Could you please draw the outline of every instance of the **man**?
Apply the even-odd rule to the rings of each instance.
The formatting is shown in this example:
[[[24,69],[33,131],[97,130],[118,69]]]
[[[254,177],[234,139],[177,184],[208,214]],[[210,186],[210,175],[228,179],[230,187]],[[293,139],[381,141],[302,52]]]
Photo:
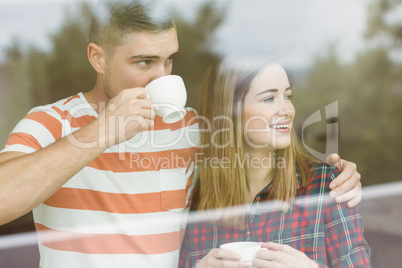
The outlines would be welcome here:
[[[154,79],[171,73],[173,60],[179,51],[176,30],[170,14],[165,5],[158,1],[110,1],[103,3],[98,19],[92,23],[88,51],[88,59],[97,73],[97,80],[93,89],[49,105],[34,108],[14,129],[0,155],[0,225],[9,222],[33,210],[35,224],[38,234],[42,268],[55,267],[177,267],[179,249],[185,226],[186,207],[197,170],[194,163],[197,135],[187,140],[192,135],[179,135],[184,132],[191,133],[197,128],[194,111],[188,109],[187,116],[180,122],[168,125],[155,115],[152,103],[147,97],[145,86]],[[340,201],[352,200],[356,205],[360,200],[360,177],[353,163],[340,160],[334,162],[343,166],[345,171],[334,181]]]

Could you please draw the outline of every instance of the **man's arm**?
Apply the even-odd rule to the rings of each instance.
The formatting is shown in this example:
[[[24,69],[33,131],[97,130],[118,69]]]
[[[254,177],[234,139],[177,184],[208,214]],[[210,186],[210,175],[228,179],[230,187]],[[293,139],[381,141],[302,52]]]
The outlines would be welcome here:
[[[338,154],[331,154],[326,160],[327,163],[336,167],[342,171],[333,181],[330,185],[331,190],[330,196],[335,199],[338,203],[347,202],[348,207],[354,207],[361,202],[362,194],[362,185],[360,181],[361,177],[360,173],[357,171],[357,167],[355,163],[351,162],[341,159]]]
[[[47,199],[74,175],[103,152],[106,148],[96,146],[90,149],[86,149],[76,146],[69,141],[68,137],[64,137],[51,145],[43,149],[31,154],[27,154],[16,152],[8,152],[0,154],[0,225],[11,221],[23,215],[31,210]],[[98,134],[96,130],[98,122],[97,120],[74,133],[74,138],[82,142],[98,142]]]
[[[108,148],[116,144],[126,141],[142,130],[152,127],[155,114],[151,108],[151,101],[146,98],[146,91],[143,87],[123,91],[109,102],[108,106],[102,113],[99,118],[75,132],[57,141],[49,146],[31,154],[26,154],[18,152],[7,152],[0,154],[0,225],[7,223],[25,214],[46,200],[73,176]],[[83,146],[77,146],[77,141],[81,144],[94,144],[90,148]],[[120,125],[115,123],[122,118],[126,120]]]

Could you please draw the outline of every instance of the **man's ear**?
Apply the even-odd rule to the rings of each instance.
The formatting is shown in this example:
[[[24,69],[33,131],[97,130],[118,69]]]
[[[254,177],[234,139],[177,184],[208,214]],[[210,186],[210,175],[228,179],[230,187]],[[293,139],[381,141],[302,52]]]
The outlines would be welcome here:
[[[93,43],[90,43],[87,48],[87,51],[88,59],[90,63],[93,67],[97,73],[103,74],[105,70],[106,66],[106,55],[102,48],[97,45]]]

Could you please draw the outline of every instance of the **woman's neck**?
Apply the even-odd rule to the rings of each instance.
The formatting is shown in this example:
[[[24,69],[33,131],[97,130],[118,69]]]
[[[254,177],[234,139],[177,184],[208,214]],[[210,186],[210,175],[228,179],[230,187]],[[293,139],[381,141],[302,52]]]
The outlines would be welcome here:
[[[246,198],[247,203],[251,203],[254,199],[257,194],[267,185],[272,181],[272,173],[274,161],[274,152],[270,152],[259,150],[247,150],[245,155],[247,163],[246,168],[246,174],[248,181],[249,187]]]

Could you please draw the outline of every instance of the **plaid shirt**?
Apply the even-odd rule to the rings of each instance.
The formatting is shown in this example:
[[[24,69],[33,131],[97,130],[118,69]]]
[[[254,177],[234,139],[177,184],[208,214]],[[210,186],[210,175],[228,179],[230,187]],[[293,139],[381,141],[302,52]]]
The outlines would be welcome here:
[[[242,229],[215,224],[208,221],[208,215],[203,212],[195,212],[195,221],[190,216],[180,255],[179,267],[192,267],[208,253],[211,249],[216,248],[225,243],[239,241],[250,241],[265,242],[269,241],[282,244],[286,244],[305,253],[309,258],[314,260],[322,267],[371,267],[370,260],[370,249],[363,235],[363,230],[361,218],[357,208],[348,208],[345,203],[339,204],[329,197],[329,183],[340,173],[337,169],[326,164],[320,164],[315,167],[314,173],[307,187],[300,189],[300,194],[292,203],[291,208],[286,212],[275,208],[269,198],[270,185],[266,186],[256,197],[246,216],[246,228]]]

